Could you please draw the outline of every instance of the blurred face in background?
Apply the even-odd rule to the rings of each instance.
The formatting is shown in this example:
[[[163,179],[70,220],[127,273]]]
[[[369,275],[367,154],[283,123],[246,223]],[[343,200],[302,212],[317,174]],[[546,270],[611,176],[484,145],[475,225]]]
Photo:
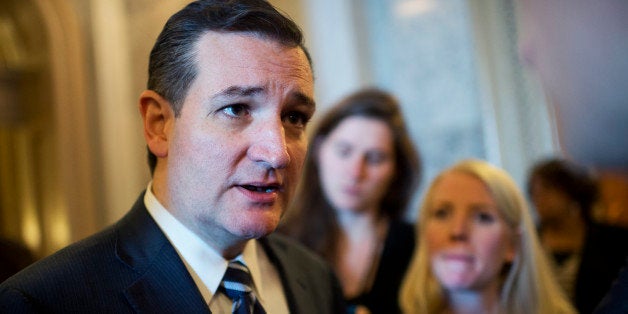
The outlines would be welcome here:
[[[355,116],[346,118],[319,144],[318,161],[321,184],[326,198],[336,210],[345,211],[361,212],[378,209],[382,199],[387,192],[394,175],[395,165],[395,155],[392,132],[386,123],[374,118]]]
[[[579,209],[577,202],[571,199],[566,193],[559,189],[546,183],[539,179],[535,179],[532,183],[531,188],[531,198],[539,216],[541,224],[564,220],[571,212],[578,213]]]
[[[520,20],[519,45],[521,57],[538,75],[551,107],[556,115],[561,145],[570,156],[582,163],[610,169],[628,169],[628,145],[624,145],[628,132],[628,62],[628,1],[622,0],[516,0]]]
[[[423,236],[426,240],[433,275],[446,291],[484,291],[488,289],[499,290],[500,274],[506,263],[514,259],[515,253],[512,230],[503,219],[495,201],[484,184],[478,179],[468,174],[454,171],[444,174],[433,188],[431,200],[426,212]]]

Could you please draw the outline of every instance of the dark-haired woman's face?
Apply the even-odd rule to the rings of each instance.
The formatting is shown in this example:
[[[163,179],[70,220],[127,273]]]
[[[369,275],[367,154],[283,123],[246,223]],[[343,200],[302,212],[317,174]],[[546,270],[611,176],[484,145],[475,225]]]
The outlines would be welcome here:
[[[336,210],[360,211],[377,210],[383,197],[387,193],[395,171],[395,162],[393,138],[392,132],[386,123],[378,119],[363,117],[349,117],[342,121],[319,145],[318,158],[322,188],[326,198]]]

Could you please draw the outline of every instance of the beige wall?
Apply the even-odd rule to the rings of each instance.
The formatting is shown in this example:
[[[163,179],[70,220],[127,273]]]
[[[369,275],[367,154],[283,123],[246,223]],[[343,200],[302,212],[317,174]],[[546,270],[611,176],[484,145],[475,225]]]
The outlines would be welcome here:
[[[13,28],[14,46],[29,62],[22,66],[3,63],[3,70],[14,71],[24,78],[17,81],[14,91],[16,95],[13,103],[24,115],[13,124],[4,122],[0,126],[3,134],[0,145],[3,152],[2,191],[2,236],[25,242],[37,255],[45,255],[76,239],[86,236],[98,228],[97,207],[94,197],[93,158],[90,113],[92,108],[88,106],[87,93],[86,49],[83,45],[82,28],[78,23],[75,9],[70,2],[62,0],[8,0],[2,2],[9,15],[3,16],[3,26],[9,25]]]

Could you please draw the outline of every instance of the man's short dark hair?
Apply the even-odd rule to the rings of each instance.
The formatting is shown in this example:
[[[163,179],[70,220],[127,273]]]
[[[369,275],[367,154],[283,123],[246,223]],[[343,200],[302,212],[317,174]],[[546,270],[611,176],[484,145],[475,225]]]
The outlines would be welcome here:
[[[199,0],[191,3],[169,18],[151,51],[148,69],[148,81],[147,88],[154,91],[169,101],[176,117],[180,114],[181,108],[190,86],[197,76],[197,52],[195,47],[200,37],[209,31],[232,33],[246,33],[266,39],[273,40],[287,47],[299,47],[303,50],[311,65],[311,60],[303,41],[303,34],[297,25],[289,18],[281,13],[265,0]],[[148,164],[152,173],[156,165],[157,157],[148,150]]]

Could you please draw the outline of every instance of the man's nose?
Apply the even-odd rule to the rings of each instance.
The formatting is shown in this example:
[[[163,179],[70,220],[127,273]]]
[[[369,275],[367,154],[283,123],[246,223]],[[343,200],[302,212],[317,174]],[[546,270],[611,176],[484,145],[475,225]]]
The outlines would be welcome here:
[[[267,168],[280,169],[287,167],[290,162],[290,157],[287,146],[284,126],[281,121],[275,121],[271,123],[260,123],[260,127],[251,132],[251,146],[248,151],[248,155],[253,161],[264,164]]]

